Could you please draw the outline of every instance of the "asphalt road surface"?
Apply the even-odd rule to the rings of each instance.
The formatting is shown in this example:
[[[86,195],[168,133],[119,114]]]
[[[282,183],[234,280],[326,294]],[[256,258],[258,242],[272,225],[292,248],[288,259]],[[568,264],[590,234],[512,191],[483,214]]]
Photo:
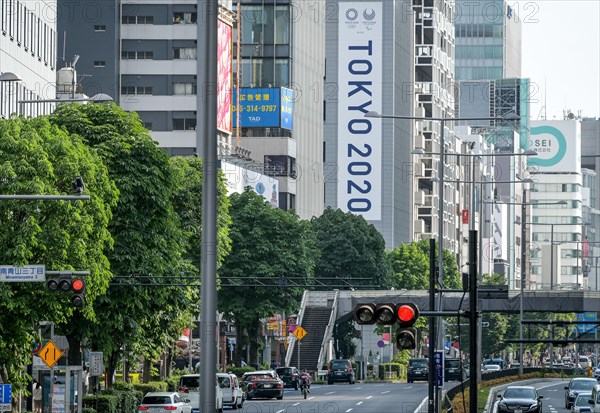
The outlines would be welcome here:
[[[272,399],[268,400],[253,399],[244,403],[243,410],[236,410],[242,413],[375,413],[414,413],[427,396],[427,383],[383,383],[355,384],[313,385],[306,401],[300,392],[292,389],[286,389],[283,400]]]

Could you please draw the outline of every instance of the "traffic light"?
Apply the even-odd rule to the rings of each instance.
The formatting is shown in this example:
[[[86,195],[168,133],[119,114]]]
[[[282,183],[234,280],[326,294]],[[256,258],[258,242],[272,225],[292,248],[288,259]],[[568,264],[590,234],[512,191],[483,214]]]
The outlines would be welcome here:
[[[52,278],[47,280],[46,283],[47,289],[52,292],[62,291],[64,292],[71,291],[72,295],[71,300],[72,305],[76,307],[81,307],[85,304],[84,298],[85,284],[85,280],[78,279],[72,280],[72,275],[62,275],[58,278]]]
[[[71,302],[75,307],[83,307],[85,303],[84,297],[85,285],[84,280],[76,279],[71,284],[71,289],[72,293]]]
[[[396,344],[399,349],[416,349],[417,331],[413,326],[419,316],[419,310],[417,306],[408,302],[407,304],[398,305],[396,310],[399,324],[401,328],[397,331],[396,338]]]
[[[398,323],[400,328],[397,332],[396,339],[396,343],[399,349],[416,349],[417,330],[413,327],[420,314],[418,307],[413,303],[397,304],[385,303],[381,304],[367,303],[358,303],[354,309],[354,319],[358,325],[370,324],[391,325]]]

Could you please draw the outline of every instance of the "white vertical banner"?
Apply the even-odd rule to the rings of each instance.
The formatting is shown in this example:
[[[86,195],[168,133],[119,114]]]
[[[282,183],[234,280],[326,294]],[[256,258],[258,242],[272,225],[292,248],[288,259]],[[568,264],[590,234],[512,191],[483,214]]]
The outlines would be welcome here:
[[[338,83],[338,206],[341,210],[361,215],[367,220],[375,221],[381,220],[382,198],[382,136],[381,119],[365,118],[365,114],[370,111],[381,112],[383,87],[382,82],[383,25],[382,2],[357,2],[339,2],[339,19],[338,36],[339,40]]]

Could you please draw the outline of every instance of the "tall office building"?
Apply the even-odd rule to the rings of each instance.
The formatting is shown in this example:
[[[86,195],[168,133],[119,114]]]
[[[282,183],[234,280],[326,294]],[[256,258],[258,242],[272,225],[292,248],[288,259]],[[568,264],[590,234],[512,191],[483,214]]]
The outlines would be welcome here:
[[[381,232],[389,249],[403,242],[410,242],[414,236],[413,207],[414,177],[412,149],[413,145],[413,121],[388,119],[364,118],[368,111],[397,115],[414,116],[415,99],[414,82],[414,37],[415,25],[411,2],[380,1],[343,1],[327,4],[333,7],[326,10],[334,17],[326,20],[325,124],[324,130],[325,146],[324,176],[325,180],[325,205],[361,215]],[[428,10],[433,15],[433,7]]]
[[[581,121],[581,143],[582,147],[581,151],[582,155],[581,159],[583,179],[584,203],[584,209],[583,213],[584,221],[591,223],[583,237],[589,241],[588,247],[584,250],[584,275],[587,275],[587,288],[598,291],[600,288],[600,180],[598,176],[600,172],[600,119],[594,118],[583,118]],[[587,251],[587,258],[585,255]]]
[[[491,80],[517,77],[521,77],[521,20],[516,10],[504,0],[488,0],[481,2],[475,2],[468,0],[456,0],[455,36],[456,40],[456,81],[467,80]]]
[[[198,2],[189,0],[145,0],[102,2],[82,0],[76,6],[83,11],[94,10],[93,18],[71,18],[64,12],[58,22],[61,39],[66,35],[66,55],[80,54],[78,69],[84,93],[91,96],[99,92],[110,94],[125,110],[136,111],[153,138],[172,155],[190,155],[196,152],[196,129],[202,126],[202,109],[197,106],[197,94],[207,94],[198,62],[205,52],[199,47],[198,23],[205,11],[198,9]],[[276,175],[279,183],[278,206],[287,209],[295,209],[303,219],[321,214],[323,207],[323,180],[312,177],[322,166],[322,106],[310,92],[323,79],[324,57],[323,48],[324,24],[322,19],[296,18],[297,8],[303,8],[304,4],[287,1],[272,2],[248,0],[241,2],[241,86],[259,88],[291,87],[297,91],[293,104],[294,117],[293,128],[241,126],[240,138],[232,134],[231,125],[227,120],[219,128],[219,157],[261,173]],[[226,59],[237,51],[236,6],[230,1],[221,1],[219,30],[221,58],[220,70],[232,72],[223,93],[232,92],[237,73],[236,63]],[[67,7],[68,0],[58,0],[60,6]],[[303,16],[309,15],[309,9],[303,10]]]
[[[25,101],[53,100],[56,95],[56,66],[57,62],[56,35],[56,0],[50,0],[43,2],[28,0],[0,0],[0,117],[6,118],[13,114],[24,114],[28,116],[36,116],[50,113],[55,105],[50,102],[28,103],[21,103]],[[11,78],[8,74],[15,75]]]

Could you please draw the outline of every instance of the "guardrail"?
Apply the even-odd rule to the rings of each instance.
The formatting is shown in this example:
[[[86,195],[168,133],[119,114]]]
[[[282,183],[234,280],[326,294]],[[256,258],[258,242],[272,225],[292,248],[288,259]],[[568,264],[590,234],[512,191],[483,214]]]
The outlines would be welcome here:
[[[337,316],[337,303],[339,295],[339,291],[335,291],[332,306],[330,318],[327,326],[325,330],[320,352],[318,360],[317,369],[320,369],[325,363],[328,349],[329,341],[329,337],[332,336],[335,323]]]
[[[288,344],[288,346],[285,358],[285,365],[289,367],[293,353],[293,352],[297,339],[293,334],[289,335],[288,333],[288,339],[291,338],[291,340]],[[304,290],[300,306],[300,310],[298,314],[297,325],[301,326],[304,313],[304,311],[307,304],[309,290]]]

